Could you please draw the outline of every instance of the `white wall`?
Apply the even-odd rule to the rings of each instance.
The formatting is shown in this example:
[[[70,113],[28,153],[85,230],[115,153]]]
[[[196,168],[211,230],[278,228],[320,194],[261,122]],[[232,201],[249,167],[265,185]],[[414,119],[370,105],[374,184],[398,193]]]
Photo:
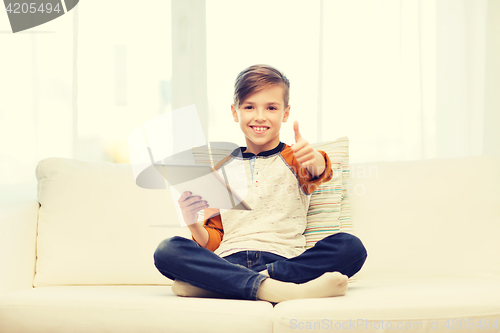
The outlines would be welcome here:
[[[484,94],[485,94],[484,132],[484,155],[500,156],[500,1],[494,0],[488,0],[488,12],[486,30],[486,63],[485,67],[486,71],[485,88]]]

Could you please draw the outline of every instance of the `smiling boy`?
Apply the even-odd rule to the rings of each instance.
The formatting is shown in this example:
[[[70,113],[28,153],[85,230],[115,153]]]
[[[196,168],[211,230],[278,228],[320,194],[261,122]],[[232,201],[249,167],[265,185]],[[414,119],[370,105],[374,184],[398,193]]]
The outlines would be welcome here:
[[[285,88],[280,85],[273,85],[259,92],[255,92],[252,96],[244,100],[238,109],[232,103],[231,108],[235,122],[240,122],[241,129],[245,136],[247,147],[245,152],[249,152],[256,155],[263,151],[269,150],[275,147],[280,143],[279,134],[281,127],[281,122],[285,123],[289,117],[290,105],[284,105],[285,101],[289,98],[284,96]],[[324,172],[325,165],[325,161],[321,154],[313,148],[301,137],[298,127],[298,123],[296,120],[294,127],[296,144],[291,147],[298,162],[303,166],[305,166],[312,176],[317,176]]]
[[[332,179],[332,168],[330,160],[325,152],[316,150],[300,135],[298,122],[294,122],[295,142],[291,147],[279,140],[280,125],[287,121],[290,112],[289,97],[289,81],[280,71],[268,65],[254,65],[241,72],[235,82],[234,102],[231,107],[233,119],[240,124],[247,146],[236,149],[215,166],[216,171],[223,168],[226,173],[236,175],[229,184],[238,192],[238,186],[244,186],[247,193],[245,200],[253,209],[249,211],[235,210],[220,211],[210,207],[198,195],[185,192],[179,200],[184,219],[192,234],[192,240],[179,237],[172,237],[161,242],[154,254],[155,265],[162,274],[174,280],[173,292],[181,296],[216,297],[231,297],[276,302],[300,298],[341,296],[345,294],[347,287],[347,278],[355,274],[362,267],[367,255],[364,246],[357,237],[341,232],[327,237],[317,242],[315,246],[305,251],[304,233],[310,197],[320,184]],[[198,212],[204,208],[205,220],[203,224],[197,222]]]

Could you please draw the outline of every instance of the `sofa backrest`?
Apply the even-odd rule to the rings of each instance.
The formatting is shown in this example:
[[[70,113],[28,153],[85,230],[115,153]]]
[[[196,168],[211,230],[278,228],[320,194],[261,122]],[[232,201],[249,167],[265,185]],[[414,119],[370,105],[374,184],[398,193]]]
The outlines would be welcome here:
[[[500,276],[500,167],[500,158],[481,156],[471,158],[355,164],[351,165],[351,182],[349,190],[354,228],[353,233],[360,237],[368,250],[368,258],[362,270],[356,275],[360,278],[462,276]],[[84,284],[149,284],[167,285],[172,282],[157,271],[153,259],[154,250],[163,239],[176,235],[190,238],[189,229],[181,226],[169,191],[144,189],[137,186],[130,165],[59,158],[49,158],[40,161],[37,167],[39,209],[36,270],[34,286]]]
[[[478,156],[476,157],[440,159],[402,162],[388,162],[353,164],[351,168],[351,182],[349,188],[354,232],[364,243],[368,253],[368,257],[363,268],[358,274],[358,278],[481,276],[489,276],[500,277],[500,157]]]
[[[96,161],[83,161],[61,158],[48,158],[40,161],[36,170],[38,182],[38,200],[40,204],[38,224],[36,272],[33,286],[63,285],[144,284],[168,284],[172,283],[158,271],[154,265],[153,255],[157,246],[163,239],[176,235],[191,237],[188,227],[180,227],[169,191],[144,189],[136,185],[131,165]]]

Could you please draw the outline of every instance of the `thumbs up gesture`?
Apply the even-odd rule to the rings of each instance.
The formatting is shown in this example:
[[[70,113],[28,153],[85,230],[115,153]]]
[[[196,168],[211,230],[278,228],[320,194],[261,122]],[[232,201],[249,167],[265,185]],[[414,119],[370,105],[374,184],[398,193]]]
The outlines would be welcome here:
[[[312,177],[319,177],[324,171],[326,167],[325,162],[323,155],[312,147],[301,135],[299,131],[298,121],[295,121],[293,126],[295,134],[295,139],[296,143],[291,146],[295,158],[301,166],[305,166],[308,171]]]
[[[310,167],[314,165],[316,160],[316,151],[301,135],[299,131],[298,121],[295,121],[293,127],[295,134],[295,141],[296,143],[291,146],[291,148],[297,161],[303,166],[306,166],[310,172]]]

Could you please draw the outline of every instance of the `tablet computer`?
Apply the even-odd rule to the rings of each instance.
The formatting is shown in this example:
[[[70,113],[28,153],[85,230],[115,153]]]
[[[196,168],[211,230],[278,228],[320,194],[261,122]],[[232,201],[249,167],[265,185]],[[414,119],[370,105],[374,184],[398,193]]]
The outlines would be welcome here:
[[[253,210],[243,199],[239,194],[232,190],[223,178],[212,167],[204,165],[193,165],[171,164],[155,163],[154,168],[181,194],[186,191],[190,191],[194,195],[201,196],[202,200],[206,200],[210,208],[226,209],[249,210]]]

